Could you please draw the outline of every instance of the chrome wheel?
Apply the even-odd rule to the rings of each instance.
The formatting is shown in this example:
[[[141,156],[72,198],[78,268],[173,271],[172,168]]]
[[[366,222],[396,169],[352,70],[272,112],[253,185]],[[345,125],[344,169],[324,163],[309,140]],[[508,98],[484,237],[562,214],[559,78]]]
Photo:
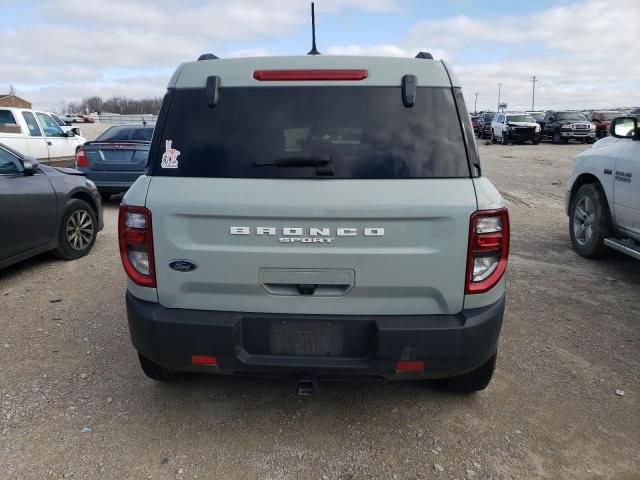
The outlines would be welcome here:
[[[85,210],[76,210],[68,218],[65,228],[65,233],[67,242],[70,247],[77,251],[81,251],[87,248],[90,244],[93,238],[95,231],[94,222],[90,214]]]
[[[579,245],[583,246],[589,243],[593,235],[593,231],[596,220],[595,204],[590,197],[586,196],[580,198],[574,210],[573,223],[574,236],[576,241]]]

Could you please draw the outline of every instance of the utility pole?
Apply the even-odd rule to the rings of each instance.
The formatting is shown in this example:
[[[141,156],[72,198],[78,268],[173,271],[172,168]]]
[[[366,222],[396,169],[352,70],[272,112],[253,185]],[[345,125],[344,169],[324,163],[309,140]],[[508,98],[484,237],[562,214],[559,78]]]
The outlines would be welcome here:
[[[499,113],[500,109],[501,91],[501,89],[502,83],[498,83],[498,106],[497,110]]]
[[[9,96],[15,96],[16,92],[14,86],[12,85],[10,85]]]
[[[474,109],[474,114],[477,114],[477,106],[478,92],[475,92],[475,96]]]
[[[531,106],[532,111],[535,111],[535,85],[537,81],[538,81],[536,76],[534,74],[531,78],[532,86],[532,108]]]

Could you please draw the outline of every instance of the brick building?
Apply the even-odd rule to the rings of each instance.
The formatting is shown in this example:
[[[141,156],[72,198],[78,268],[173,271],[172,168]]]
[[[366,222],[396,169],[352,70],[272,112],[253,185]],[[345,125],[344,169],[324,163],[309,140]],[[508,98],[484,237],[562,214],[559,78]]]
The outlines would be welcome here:
[[[0,107],[6,107],[27,108],[29,109],[33,107],[31,103],[15,95],[9,94],[0,94]]]

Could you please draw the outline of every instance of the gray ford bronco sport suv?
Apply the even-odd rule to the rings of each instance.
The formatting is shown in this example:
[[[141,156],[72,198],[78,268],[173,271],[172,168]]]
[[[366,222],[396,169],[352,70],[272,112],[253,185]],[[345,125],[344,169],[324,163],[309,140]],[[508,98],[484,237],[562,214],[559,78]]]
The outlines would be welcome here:
[[[219,59],[210,54],[180,66],[170,80],[153,137],[146,171],[126,193],[119,214],[120,253],[128,278],[126,301],[131,336],[145,374],[158,381],[177,380],[187,371],[248,375],[282,375],[308,382],[329,378],[436,379],[448,390],[468,392],[484,389],[492,379],[505,302],[504,296],[509,237],[508,213],[501,195],[482,174],[471,126],[458,79],[446,64],[422,53],[415,59],[335,56],[307,56]]]

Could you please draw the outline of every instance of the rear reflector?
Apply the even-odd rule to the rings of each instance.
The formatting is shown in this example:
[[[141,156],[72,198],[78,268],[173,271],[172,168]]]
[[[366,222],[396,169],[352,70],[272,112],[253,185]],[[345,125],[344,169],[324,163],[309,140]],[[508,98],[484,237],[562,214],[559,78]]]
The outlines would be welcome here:
[[[396,365],[396,370],[406,372],[420,372],[424,371],[424,361],[403,361],[399,360]]]
[[[205,365],[212,366],[217,365],[217,357],[213,356],[195,355],[191,356],[191,361],[193,365]]]
[[[312,70],[262,70],[254,71],[253,78],[259,81],[333,81],[356,80],[362,80],[368,78],[368,70],[356,69],[343,69],[339,70],[333,69],[316,69]]]

